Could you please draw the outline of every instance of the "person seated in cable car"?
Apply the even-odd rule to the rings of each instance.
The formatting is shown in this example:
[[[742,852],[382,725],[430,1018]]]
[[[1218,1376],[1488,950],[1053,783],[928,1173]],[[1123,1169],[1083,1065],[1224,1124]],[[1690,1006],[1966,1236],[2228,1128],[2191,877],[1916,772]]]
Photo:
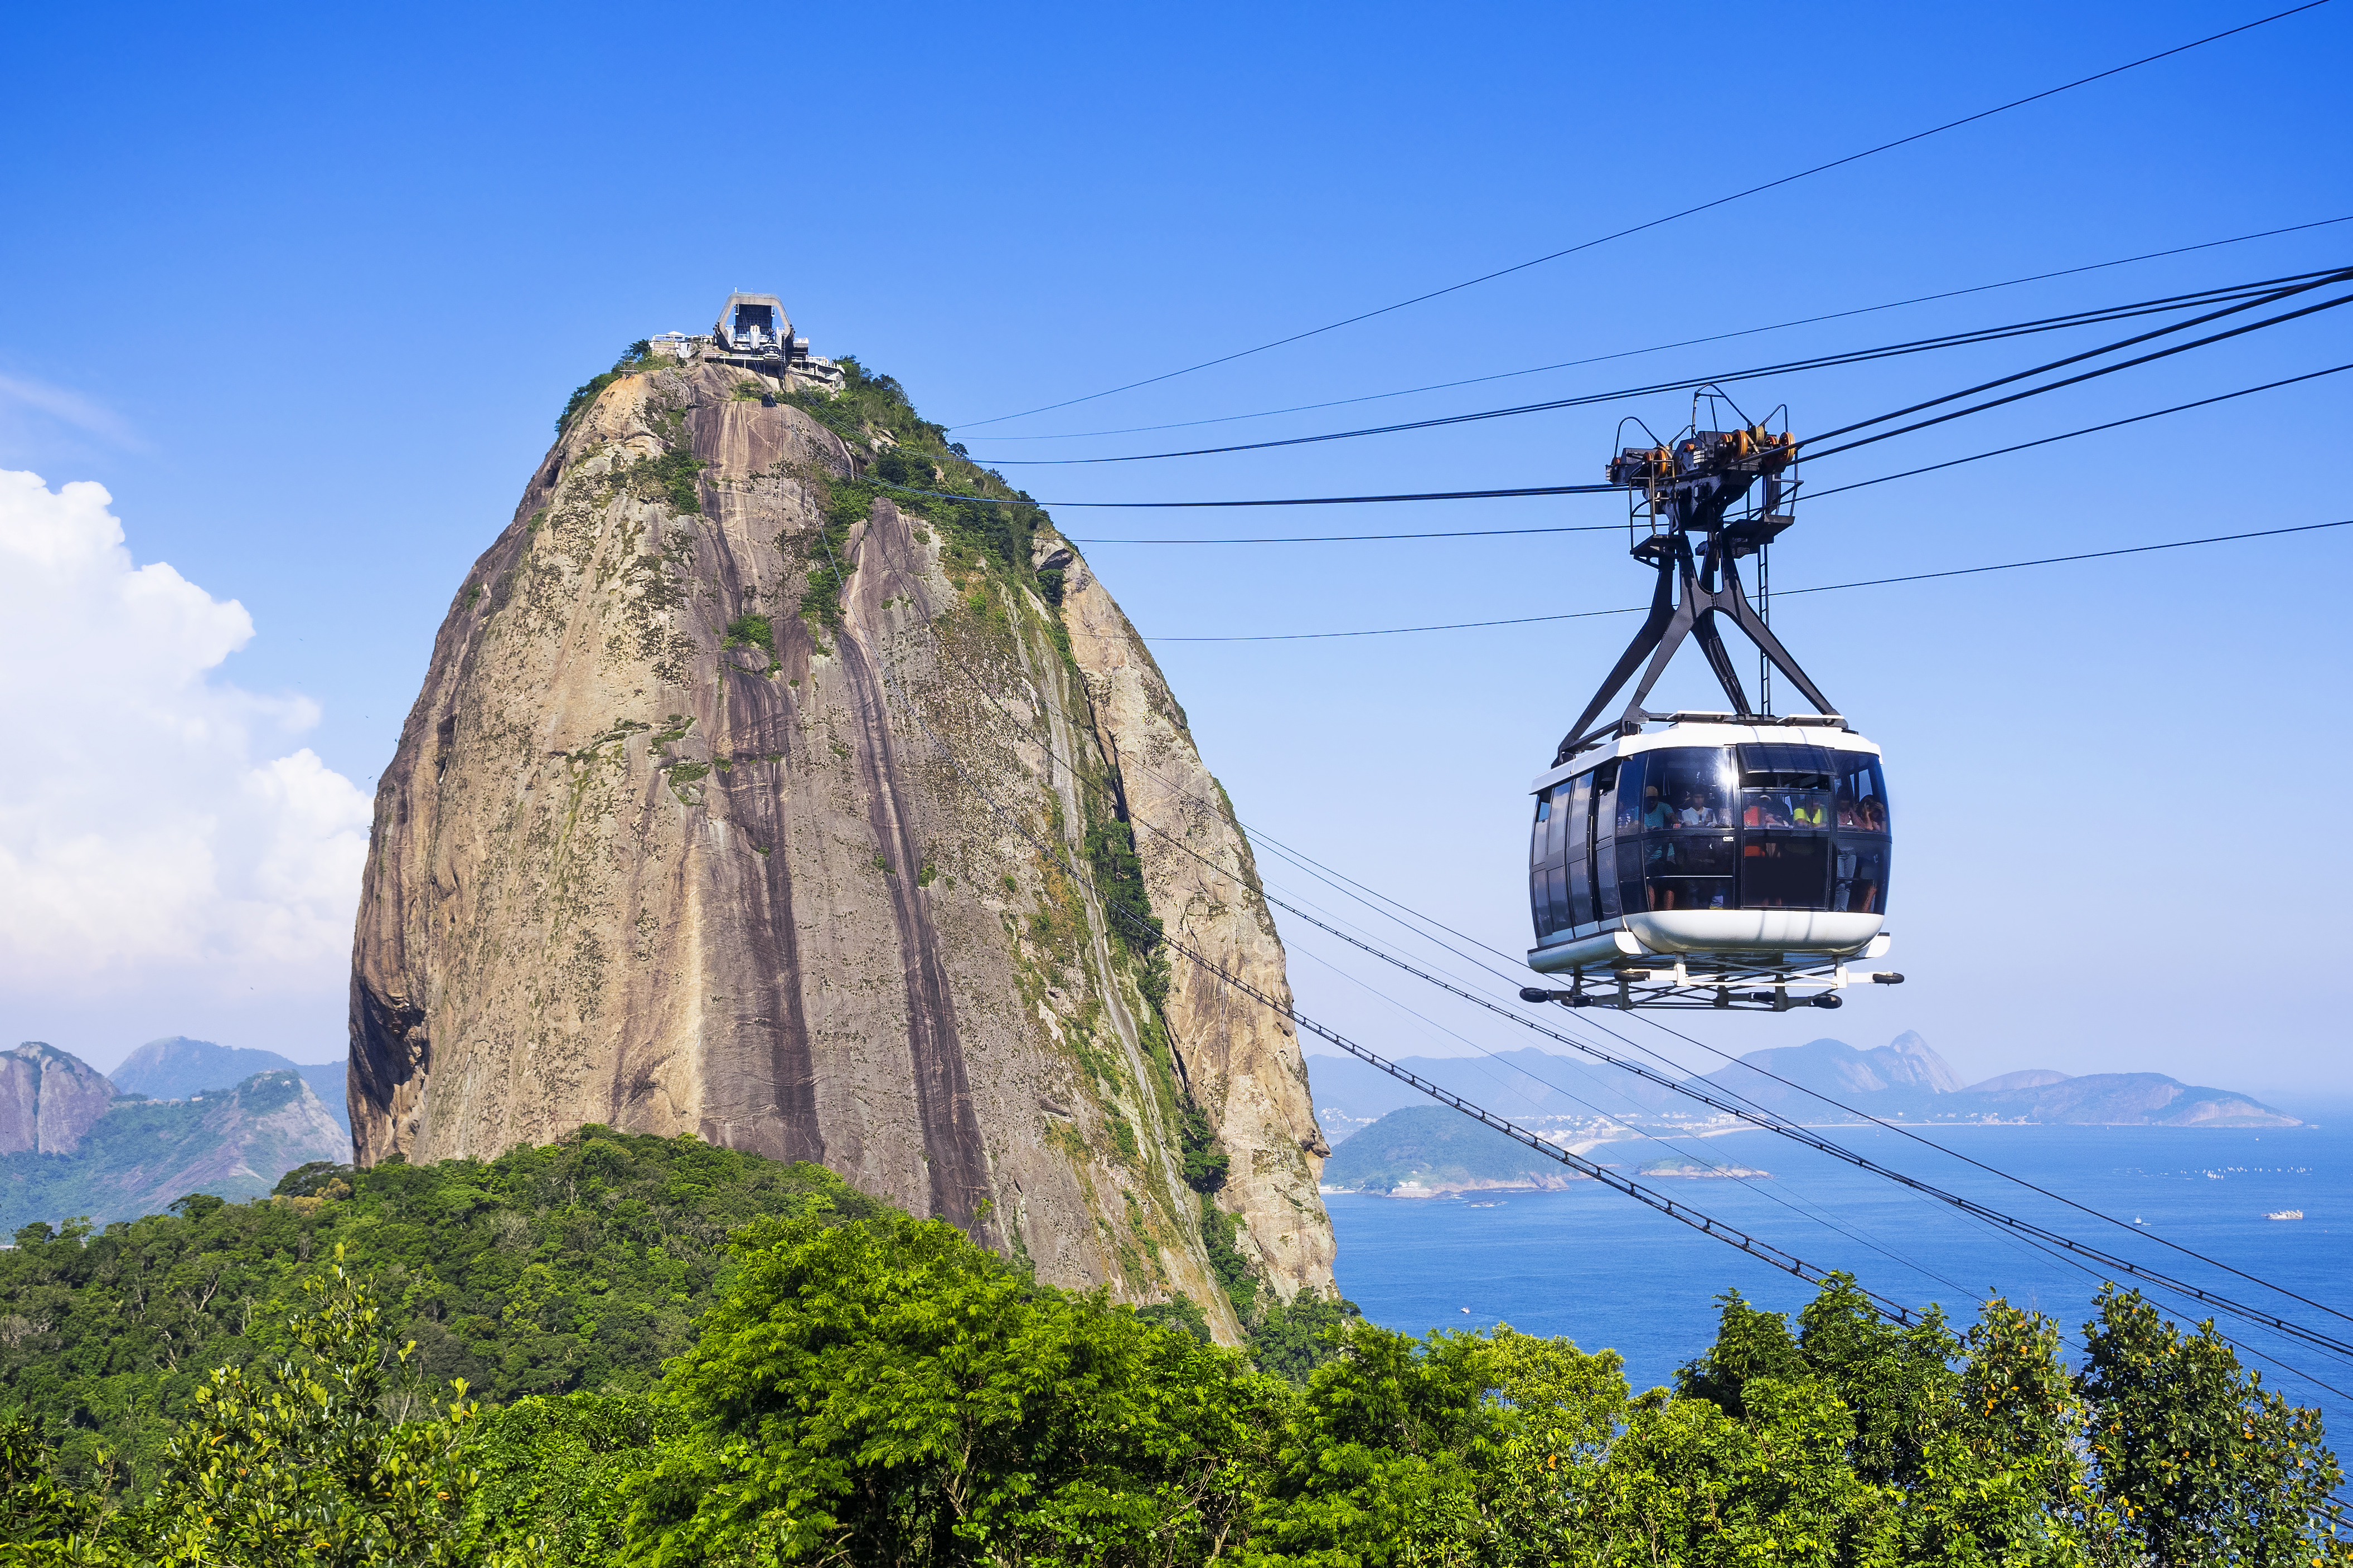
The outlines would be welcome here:
[[[1820,828],[1826,826],[1827,815],[1820,795],[1796,795],[1791,796],[1790,825],[1797,827]]]
[[[1772,793],[1755,791],[1750,793],[1749,801],[1743,816],[1743,825],[1748,827],[1788,827],[1791,826],[1786,796]]]
[[[1835,816],[1836,825],[1841,829],[1862,829],[1862,822],[1857,804],[1851,791],[1841,788],[1836,795]]]
[[[1641,820],[1645,828],[1662,828],[1674,826],[1677,821],[1677,814],[1662,796],[1659,789],[1655,786],[1646,787]]]
[[[1695,788],[1685,791],[1683,805],[1678,814],[1678,821],[1684,828],[1702,828],[1720,826],[1716,812],[1706,801],[1699,790]]]

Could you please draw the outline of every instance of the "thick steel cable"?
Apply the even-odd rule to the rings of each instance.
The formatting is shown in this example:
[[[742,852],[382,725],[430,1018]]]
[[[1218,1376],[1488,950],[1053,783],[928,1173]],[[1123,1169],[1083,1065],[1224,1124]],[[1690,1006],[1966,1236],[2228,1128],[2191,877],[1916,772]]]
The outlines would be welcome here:
[[[1506,1006],[1385,951],[1269,894],[1266,900],[1356,948],[1432,985],[1523,1027],[1717,1110],[1918,1192],[1967,1213],[2010,1227],[2124,1273],[2178,1292],[2338,1356],[2353,1361],[2353,1344],[2138,1265],[1884,1165],[1768,1110],[1745,1109],[1641,1064],[1619,1058],[1590,1043],[1547,1027]],[[2272,1289],[2283,1289],[2251,1276],[2241,1275]]]
[[[1525,261],[1309,330],[1167,373],[1017,413],[970,422],[957,428],[973,428],[1099,399],[1264,353],[1507,276],[1800,181],[2123,73],[2317,7],[2328,0],[2307,0],[2305,4],[1917,132]]]
[[[942,757],[990,811],[1078,885],[1089,891],[1105,915],[1128,919],[1144,945],[1165,944],[1233,989],[1305,1030],[1533,1149],[1683,1224],[1820,1288],[1831,1284],[1837,1275],[1640,1184],[1551,1143],[1538,1135],[1407,1071],[1229,973],[1186,943],[1105,900],[1074,861],[1031,832],[1028,826],[1000,805],[931,727],[900,685],[887,658],[876,658],[875,666],[890,689]],[[1862,1287],[1849,1274],[1845,1278],[1885,1318],[1909,1327],[1916,1319],[1911,1309]],[[828,542],[820,539],[838,581],[844,581]],[[924,606],[924,625],[930,626],[929,609]]]
[[[2336,529],[2353,525],[2353,518],[2336,521],[2071,554],[1839,584],[1775,590],[1776,598],[1984,574]],[[1647,606],[1624,607],[1478,622],[1314,633],[1206,636],[1170,636],[1137,633],[1146,643],[1221,643],[1317,640],[1347,637],[1401,635],[1523,625],[1644,613]]]
[[[2338,268],[1987,328],[1708,374],[1521,405],[1339,431],[1199,448],[1053,459],[987,458],[994,466],[1096,466],[1282,448],[1429,429],[1553,411],[1813,370],[1840,367],[2156,314],[2197,309],[2219,300],[2242,301],[2205,315],[2078,354],[2020,374],[2030,374],[2195,326],[2224,315],[2353,278],[2353,269]],[[1899,417],[1907,409],[1880,418]]]
[[[1675,342],[1437,384],[1279,408],[1142,426],[1034,435],[998,435],[989,439],[1004,441],[1072,440],[1240,422],[1470,386],[1797,328],[2010,288],[2350,222],[2353,215],[2291,226],[1979,285]]]

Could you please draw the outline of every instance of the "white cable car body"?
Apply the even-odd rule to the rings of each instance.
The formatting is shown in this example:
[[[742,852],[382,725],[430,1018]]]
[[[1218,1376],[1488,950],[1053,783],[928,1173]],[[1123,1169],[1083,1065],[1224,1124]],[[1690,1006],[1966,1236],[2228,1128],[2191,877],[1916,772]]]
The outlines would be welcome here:
[[[1901,974],[1854,972],[1849,963],[1883,955],[1891,838],[1880,748],[1848,729],[1748,599],[1737,562],[1757,556],[1762,593],[1765,550],[1792,522],[1797,444],[1763,422],[1725,429],[1702,426],[1695,402],[1694,426],[1673,443],[1623,448],[1608,470],[1630,493],[1630,552],[1656,571],[1654,597],[1646,621],[1535,782],[1529,887],[1535,939],[1527,964],[1569,989],[1526,988],[1525,998],[1584,1006],[1835,1007],[1851,983],[1900,984]],[[1685,639],[1699,643],[1733,708],[1727,712],[1648,713],[1641,703]],[[1751,703],[1716,629],[1721,616],[1757,644],[1765,670],[1778,669],[1820,710],[1777,717]],[[1596,723],[1630,681],[1632,694],[1617,719]]]
[[[1743,721],[1731,715],[1672,713],[1665,729],[1617,738],[1535,779],[1529,888],[1536,938],[1526,962],[1536,973],[1566,978],[1593,1005],[1655,1005],[1674,990],[1693,1005],[1713,1005],[1708,989],[1771,991],[1768,1005],[1791,1005],[1864,979],[1847,966],[1886,952],[1885,915],[1891,847],[1890,819],[1879,748],[1823,715]]]

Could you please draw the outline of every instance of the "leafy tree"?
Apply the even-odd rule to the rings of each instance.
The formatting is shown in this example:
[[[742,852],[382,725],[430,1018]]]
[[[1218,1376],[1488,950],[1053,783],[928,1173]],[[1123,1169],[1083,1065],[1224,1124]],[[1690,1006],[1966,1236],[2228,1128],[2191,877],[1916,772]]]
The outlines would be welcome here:
[[[890,1215],[828,1229],[793,1220],[753,1226],[737,1244],[739,1274],[694,1348],[671,1367],[667,1390],[694,1427],[638,1485],[630,1524],[647,1562],[660,1564],[744,1560],[946,1564],[977,1560],[1153,1563],[1205,1562],[1232,1534],[1253,1492],[1259,1438],[1280,1385],[1249,1373],[1237,1354],[1152,1325],[1103,1300],[1044,1290],[945,1224]]]
[[[457,1565],[482,1561],[464,1520],[465,1498],[475,1479],[457,1455],[478,1409],[457,1383],[452,1401],[438,1413],[421,1401],[409,1373],[414,1345],[393,1351],[383,1336],[377,1307],[338,1260],[329,1278],[305,1280],[306,1306],[288,1325],[293,1352],[260,1367],[216,1367],[195,1395],[196,1412],[170,1440],[158,1489],[129,1509],[111,1512],[102,1492],[78,1492],[57,1475],[55,1452],[21,1419],[9,1429],[8,1557],[20,1562],[282,1568],[358,1568],[362,1565]]]
[[[416,1342],[417,1373],[437,1385],[461,1377],[488,1403],[577,1392],[649,1393],[664,1361],[694,1342],[695,1324],[725,1287],[729,1234],[763,1215],[799,1215],[826,1223],[882,1210],[823,1167],[779,1163],[688,1138],[662,1139],[590,1127],[554,1146],[516,1148],[495,1161],[298,1169],[280,1181],[279,1196],[243,1205],[216,1201],[102,1228],[28,1226],[0,1265],[0,1408],[46,1416],[64,1474],[86,1480],[98,1473],[101,1448],[119,1457],[118,1484],[152,1487],[176,1422],[190,1416],[213,1368],[265,1363],[295,1350],[286,1321],[315,1262],[343,1245],[348,1269],[372,1280],[387,1340]]]
[[[1345,1331],[1363,1318],[1357,1304],[1335,1296],[1328,1299],[1311,1289],[1302,1291],[1291,1303],[1274,1303],[1249,1331],[1246,1348],[1253,1364],[1296,1385],[1304,1385],[1315,1369],[1344,1353],[1346,1342]]]
[[[2210,1320],[2184,1336],[2137,1291],[2120,1291],[2112,1284],[2103,1289],[2084,1333],[2087,1358],[2080,1384],[2089,1407],[2089,1441],[2102,1497],[2120,1521],[2124,1541],[2139,1554],[2161,1563],[2298,1564],[2353,1561],[2342,1506],[2333,1497],[2344,1479],[2337,1459],[2324,1446],[2317,1411],[2291,1407],[2278,1394],[2263,1389],[2259,1373],[2242,1371]]]
[[[625,1542],[628,1491],[655,1462],[658,1447],[684,1435],[685,1422],[669,1404],[644,1396],[576,1393],[554,1397],[529,1396],[480,1416],[471,1429],[464,1457],[480,1476],[470,1502],[469,1525],[487,1542],[563,1564],[591,1564],[617,1561]]]

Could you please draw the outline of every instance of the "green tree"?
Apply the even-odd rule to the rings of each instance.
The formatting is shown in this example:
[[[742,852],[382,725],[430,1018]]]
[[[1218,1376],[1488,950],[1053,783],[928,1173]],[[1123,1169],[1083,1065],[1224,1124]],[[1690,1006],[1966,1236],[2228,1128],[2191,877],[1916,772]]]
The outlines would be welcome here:
[[[2291,1406],[2276,1393],[2263,1389],[2260,1373],[2243,1371],[2211,1320],[2184,1336],[2137,1291],[2121,1291],[2112,1284],[2103,1289],[2084,1331],[2086,1359],[2079,1384],[2088,1405],[2088,1436],[2102,1500],[2119,1520],[2126,1542],[2148,1560],[2170,1565],[2217,1563],[2281,1565],[2353,1562],[2342,1506],[2333,1497],[2344,1479],[2335,1456],[2325,1447],[2318,1412]]]
[[[735,1244],[740,1271],[694,1348],[671,1367],[668,1391],[693,1427],[638,1485],[630,1525],[641,1558],[655,1564],[818,1560],[861,1563],[947,1563],[977,1561],[1178,1564],[1206,1561],[1231,1536],[1255,1489],[1256,1453],[1281,1384],[1249,1372],[1239,1356],[1106,1303],[1039,1288],[945,1224],[890,1215],[829,1229],[795,1221],[753,1226]]]
[[[217,1368],[196,1394],[197,1414],[171,1443],[158,1495],[123,1517],[115,1533],[151,1563],[284,1565],[288,1568],[360,1568],[360,1564],[459,1564],[475,1559],[462,1520],[474,1473],[457,1458],[466,1429],[478,1414],[460,1380],[441,1415],[422,1401],[407,1374],[415,1345],[393,1351],[381,1333],[378,1310],[339,1258],[329,1279],[304,1281],[311,1307],[289,1325],[297,1352],[260,1368]],[[402,1421],[394,1413],[406,1407],[427,1419]]]

